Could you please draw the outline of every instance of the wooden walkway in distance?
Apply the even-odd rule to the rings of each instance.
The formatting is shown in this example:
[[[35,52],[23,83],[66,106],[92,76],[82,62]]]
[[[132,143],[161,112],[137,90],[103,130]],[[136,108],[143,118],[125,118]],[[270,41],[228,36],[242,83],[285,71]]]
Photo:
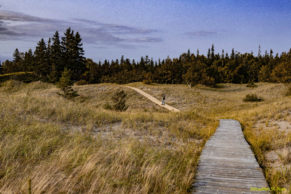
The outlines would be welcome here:
[[[269,188],[267,184],[261,168],[257,162],[255,157],[249,145],[245,140],[239,121],[224,119],[220,120],[220,124],[215,133],[208,141],[205,146],[200,157],[195,181],[193,188],[193,193],[198,193],[213,194],[218,193],[225,194],[248,193],[270,193],[267,191],[251,191],[251,188]]]

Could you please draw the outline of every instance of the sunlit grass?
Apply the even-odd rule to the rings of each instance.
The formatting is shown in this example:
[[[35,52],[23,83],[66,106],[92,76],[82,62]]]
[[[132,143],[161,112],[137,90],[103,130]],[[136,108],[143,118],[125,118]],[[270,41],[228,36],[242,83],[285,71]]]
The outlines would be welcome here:
[[[120,86],[107,84],[103,85],[76,87],[82,99],[67,100],[57,94],[58,90],[53,85],[41,83],[24,84],[13,81],[4,83],[0,89],[0,114],[3,118],[0,122],[0,163],[5,165],[0,165],[0,192],[27,192],[28,180],[32,180],[32,191],[36,193],[46,192],[50,193],[61,192],[94,193],[186,193],[191,188],[199,155],[206,140],[215,130],[217,122],[202,115],[187,113],[177,114],[158,109],[153,109],[150,101],[138,102],[144,100],[137,93],[127,90],[130,97],[127,102],[131,105],[131,109],[124,113],[104,110],[100,104],[107,102],[110,97]],[[93,92],[107,89],[111,90],[98,93]],[[148,112],[142,110],[149,107]],[[99,100],[98,104],[93,101]]]
[[[81,95],[73,100],[68,100],[57,94],[58,90],[54,85],[38,82],[27,84],[10,80],[0,86],[0,193],[8,193],[27,192],[28,180],[32,179],[32,191],[36,193],[46,192],[51,193],[61,192],[86,193],[186,193],[190,191],[195,175],[199,155],[207,139],[212,135],[218,124],[218,119],[225,118],[231,118],[239,120],[244,125],[244,133],[265,172],[267,179],[271,186],[290,187],[290,155],[285,153],[284,149],[290,147],[291,135],[283,130],[277,129],[268,129],[257,127],[257,122],[262,121],[266,127],[271,126],[274,120],[285,120],[290,122],[290,114],[285,112],[291,110],[290,97],[286,97],[287,87],[282,84],[259,83],[257,88],[249,88],[245,85],[225,84],[218,88],[211,88],[200,86],[192,88],[182,85],[160,85],[156,84],[146,85],[139,83],[132,84],[138,87],[158,98],[163,92],[167,95],[166,102],[182,110],[182,113],[170,113],[162,108],[155,105],[135,92],[123,86],[112,84],[102,84],[79,86],[73,88]],[[121,87],[127,92],[129,109],[125,112],[117,112],[103,109],[105,103],[111,103],[111,96]],[[282,168],[275,168],[266,156],[270,151],[281,151],[279,161]],[[244,102],[243,99],[248,93],[257,94],[263,97],[265,101],[257,103]]]

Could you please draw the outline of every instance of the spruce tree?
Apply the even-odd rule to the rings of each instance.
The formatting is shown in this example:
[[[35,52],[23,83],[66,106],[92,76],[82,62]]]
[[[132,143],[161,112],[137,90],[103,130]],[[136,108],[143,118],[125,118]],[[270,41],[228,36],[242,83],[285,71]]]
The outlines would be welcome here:
[[[215,55],[215,51],[214,46],[212,43],[211,50],[211,59],[214,60]]]
[[[34,57],[31,49],[29,49],[28,52],[25,53],[24,58],[23,67],[24,65],[24,70],[25,72],[29,71],[33,71]]]
[[[16,48],[13,54],[13,62],[15,63],[19,63],[21,60],[21,55],[18,49]]]
[[[48,73],[49,75],[50,67],[48,62],[47,49],[46,44],[44,40],[45,39],[41,39],[38,43],[34,53],[35,57],[35,65],[34,69],[35,73],[39,76],[41,80],[46,81],[47,79]]]
[[[74,32],[70,29],[72,28],[68,28],[65,33],[65,37],[62,38],[61,47],[62,52],[63,56],[62,58],[66,68],[70,70],[72,73],[72,80],[76,81],[80,79],[83,73],[85,72],[86,68],[85,62],[84,53],[81,36],[77,31],[76,36]]]
[[[50,51],[51,72],[50,78],[52,82],[58,81],[61,75],[64,70],[63,55],[61,48],[60,38],[59,35],[58,31],[56,31],[52,39],[52,43]]]
[[[81,79],[82,74],[86,71],[86,67],[84,55],[84,51],[83,46],[82,39],[79,33],[77,32],[74,38],[74,50],[73,50],[75,55],[74,56],[76,57],[74,63],[73,62],[73,67],[72,76],[73,80],[77,80]]]

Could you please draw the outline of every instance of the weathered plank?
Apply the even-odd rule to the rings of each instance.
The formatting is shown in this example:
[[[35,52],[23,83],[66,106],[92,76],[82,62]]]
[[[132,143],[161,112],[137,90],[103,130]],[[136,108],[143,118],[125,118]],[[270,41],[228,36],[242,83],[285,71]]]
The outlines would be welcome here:
[[[206,144],[200,157],[196,178],[193,187],[193,193],[201,193],[210,194],[219,193],[223,194],[232,193],[270,193],[265,191],[252,191],[251,188],[259,188],[257,189],[269,188],[267,184],[261,168],[258,164],[253,153],[245,139],[239,121],[224,119],[220,121],[220,125],[215,133]]]

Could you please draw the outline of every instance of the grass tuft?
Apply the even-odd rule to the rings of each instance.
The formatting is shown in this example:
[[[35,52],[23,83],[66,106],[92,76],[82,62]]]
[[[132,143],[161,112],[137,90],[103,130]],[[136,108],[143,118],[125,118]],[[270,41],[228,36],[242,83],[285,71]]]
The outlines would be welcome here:
[[[248,102],[259,102],[263,101],[263,99],[259,97],[255,94],[247,94],[243,100],[243,101]]]

